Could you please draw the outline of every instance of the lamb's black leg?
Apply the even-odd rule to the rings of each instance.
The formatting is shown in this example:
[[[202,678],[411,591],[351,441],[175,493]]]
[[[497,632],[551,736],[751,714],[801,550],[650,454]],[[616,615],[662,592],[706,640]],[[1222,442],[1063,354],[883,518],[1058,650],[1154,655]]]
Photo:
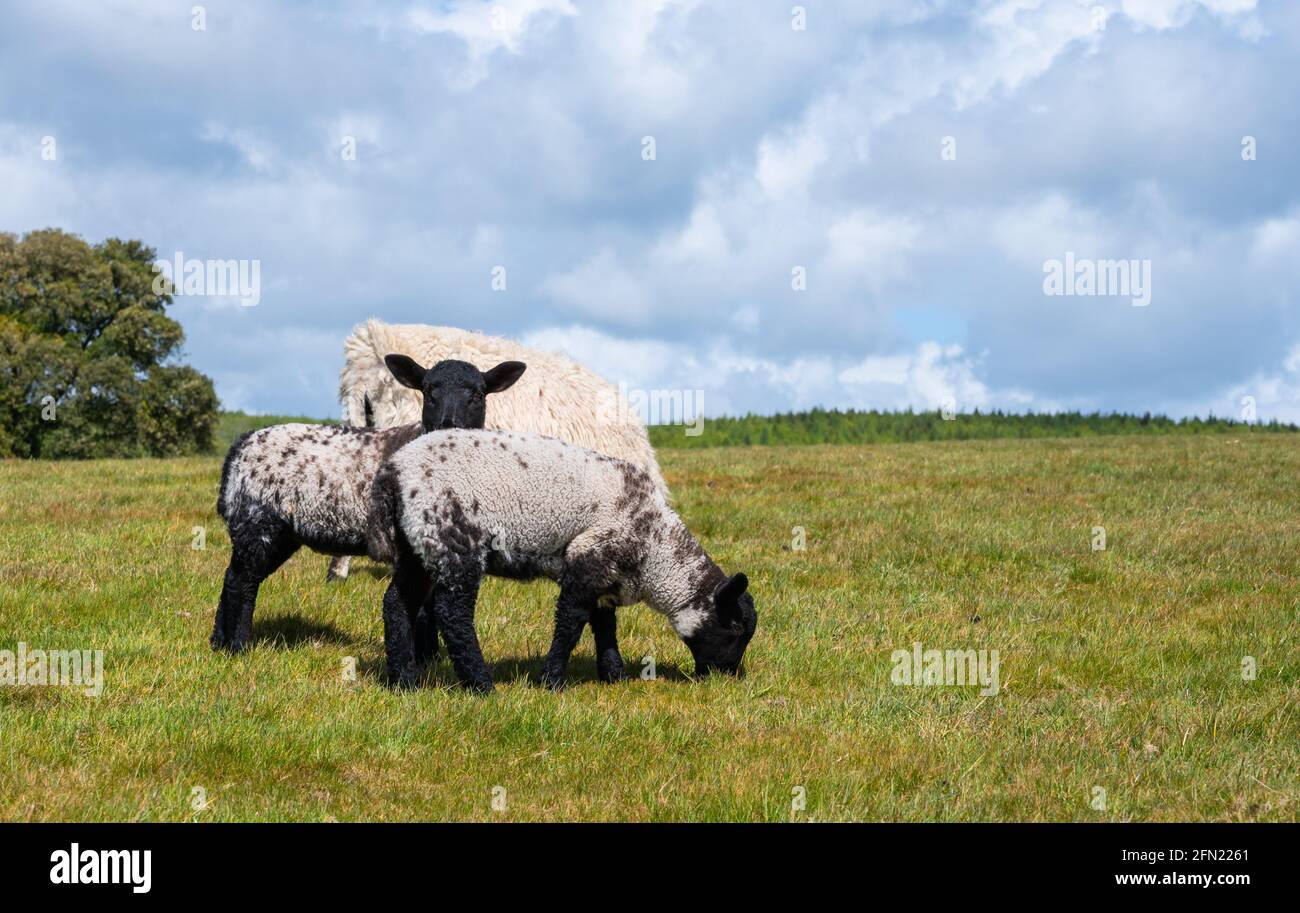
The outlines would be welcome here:
[[[455,578],[441,579],[437,582],[433,604],[433,615],[459,679],[466,688],[485,693],[493,691],[492,677],[483,656],[474,625],[474,614],[481,573],[476,570],[461,571]]]
[[[557,690],[564,685],[568,661],[581,636],[584,627],[591,618],[596,601],[584,591],[574,586],[562,585],[557,602],[553,640],[549,651],[543,662],[541,674],[542,684]]]
[[[614,607],[597,607],[590,612],[590,623],[595,640],[597,675],[602,682],[611,683],[622,681],[626,678],[624,666],[618,646],[616,631],[616,611]]]
[[[268,525],[245,527],[232,540],[232,557],[226,572],[210,643],[213,648],[241,652],[250,645],[252,634],[252,622],[260,583],[282,566],[299,548],[300,544],[287,524]]]
[[[417,664],[421,664],[436,660],[439,654],[439,649],[435,611],[435,593],[431,592],[418,613],[415,623],[415,655]]]
[[[210,646],[215,650],[224,649],[227,641],[227,619],[234,611],[231,607],[236,589],[233,560],[228,566],[223,579],[223,585],[215,615],[213,631],[210,637]]]
[[[413,555],[398,556],[391,581],[383,599],[384,634],[386,650],[388,684],[399,688],[414,688],[418,681],[416,650],[413,629],[417,611],[430,592],[430,579],[422,564]]]

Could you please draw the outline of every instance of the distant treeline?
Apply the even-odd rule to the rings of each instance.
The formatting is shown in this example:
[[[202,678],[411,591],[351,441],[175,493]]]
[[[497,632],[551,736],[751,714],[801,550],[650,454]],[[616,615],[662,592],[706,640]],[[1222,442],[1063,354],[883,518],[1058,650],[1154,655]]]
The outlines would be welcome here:
[[[649,428],[651,443],[657,448],[678,448],[794,444],[853,444],[1008,438],[1086,437],[1102,435],[1273,432],[1300,432],[1300,426],[1275,422],[1251,423],[1212,417],[1174,420],[1162,415],[1137,415],[1068,412],[1044,414],[1013,414],[1000,411],[961,413],[946,421],[939,412],[893,412],[814,409],[806,412],[706,419],[701,434],[688,436],[689,426],[657,425]]]
[[[1250,423],[1213,417],[1174,420],[1164,416],[1089,413],[1013,414],[998,411],[961,413],[951,420],[944,420],[939,412],[892,412],[814,409],[807,412],[707,419],[699,436],[687,436],[683,425],[656,425],[649,428],[650,441],[657,448],[674,448],[793,444],[854,444],[1011,438],[1085,437],[1098,435],[1275,432],[1298,432],[1300,426],[1276,422]],[[240,412],[221,412],[214,434],[214,452],[224,453],[236,437],[249,430],[286,422],[333,423],[336,421],[290,416],[250,415]]]

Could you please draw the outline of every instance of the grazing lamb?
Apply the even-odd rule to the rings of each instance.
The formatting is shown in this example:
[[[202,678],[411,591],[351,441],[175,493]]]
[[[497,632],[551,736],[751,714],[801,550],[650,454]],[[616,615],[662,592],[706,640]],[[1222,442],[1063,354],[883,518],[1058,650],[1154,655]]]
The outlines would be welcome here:
[[[407,352],[426,365],[449,357],[477,364],[492,364],[502,360],[518,360],[529,364],[528,374],[506,395],[495,397],[489,402],[484,428],[544,434],[630,462],[646,470],[659,490],[668,492],[640,416],[627,409],[617,387],[564,356],[531,349],[510,340],[449,327],[418,325],[392,325],[373,319],[357,326],[345,342],[345,364],[340,377],[340,398],[344,406],[344,420],[358,427],[390,427],[419,419],[420,397],[397,384],[384,366],[383,355],[389,352]],[[329,580],[347,576],[348,559],[340,556],[330,564]]]
[[[327,554],[365,554],[373,480],[385,458],[425,432],[453,427],[483,427],[486,396],[509,388],[525,370],[525,364],[509,360],[484,373],[466,362],[445,360],[426,370],[405,355],[389,355],[386,362],[396,378],[423,390],[422,422],[380,430],[294,423],[273,426],[244,434],[231,447],[223,465],[217,511],[228,527],[233,546],[210,641],[213,648],[239,652],[249,646],[256,598],[261,582],[278,568],[302,545]]]
[[[490,691],[493,684],[474,629],[475,598],[484,573],[517,578],[550,577],[560,584],[553,641],[541,672],[545,685],[562,686],[569,657],[589,620],[596,640],[598,677],[607,682],[624,677],[616,640],[614,607],[643,601],[667,616],[694,656],[697,673],[719,670],[735,673],[757,624],[756,610],[743,573],[729,577],[705,553],[644,469],[552,438],[504,431],[452,430],[410,443],[385,463],[374,483],[369,541],[372,557],[395,557],[394,576],[382,602],[389,682],[411,688],[417,681],[412,630],[418,609],[433,588],[433,615],[461,683],[475,690]]]

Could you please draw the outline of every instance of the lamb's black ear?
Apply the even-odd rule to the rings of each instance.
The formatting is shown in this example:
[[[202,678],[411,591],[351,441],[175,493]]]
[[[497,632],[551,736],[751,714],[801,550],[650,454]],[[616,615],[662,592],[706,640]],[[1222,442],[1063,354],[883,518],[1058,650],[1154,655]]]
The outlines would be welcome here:
[[[739,599],[747,591],[748,581],[746,574],[739,572],[720,583],[714,593],[714,601],[721,619],[727,621],[740,619]]]
[[[387,354],[384,359],[386,365],[396,380],[406,387],[418,390],[422,388],[422,381],[427,370],[409,357],[401,354]]]
[[[517,361],[506,361],[485,372],[484,371],[485,387],[485,393],[495,393],[503,391],[512,386],[524,372],[527,364]]]

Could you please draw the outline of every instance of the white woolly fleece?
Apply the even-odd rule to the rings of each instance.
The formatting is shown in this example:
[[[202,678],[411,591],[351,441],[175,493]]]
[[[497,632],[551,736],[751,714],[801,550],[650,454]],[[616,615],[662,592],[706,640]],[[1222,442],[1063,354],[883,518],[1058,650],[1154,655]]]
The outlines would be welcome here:
[[[486,428],[545,434],[629,462],[644,469],[665,497],[669,493],[640,417],[620,401],[618,387],[562,355],[529,348],[514,341],[450,327],[386,323],[374,318],[358,325],[344,343],[346,362],[340,376],[340,397],[345,421],[357,426],[365,426],[367,399],[374,425],[381,428],[420,421],[422,395],[397,383],[383,362],[384,355],[395,353],[408,355],[426,368],[443,359],[459,359],[486,371],[502,361],[515,360],[526,362],[528,370],[512,388],[487,398]]]
[[[643,601],[669,617],[680,637],[691,636],[711,609],[713,588],[726,576],[696,542],[644,469],[547,436],[502,431],[452,429],[422,436],[398,451],[389,460],[400,494],[400,527],[408,544],[435,577],[445,576],[447,569],[468,560],[489,572],[511,575],[542,575],[554,579],[579,567],[614,606]]]
[[[379,430],[366,430],[335,426],[288,423],[256,430],[237,443],[226,457],[218,510],[232,527],[269,514],[289,523],[301,540],[311,548],[335,555],[364,545],[371,506],[371,486],[384,458],[423,431],[418,424]]]

